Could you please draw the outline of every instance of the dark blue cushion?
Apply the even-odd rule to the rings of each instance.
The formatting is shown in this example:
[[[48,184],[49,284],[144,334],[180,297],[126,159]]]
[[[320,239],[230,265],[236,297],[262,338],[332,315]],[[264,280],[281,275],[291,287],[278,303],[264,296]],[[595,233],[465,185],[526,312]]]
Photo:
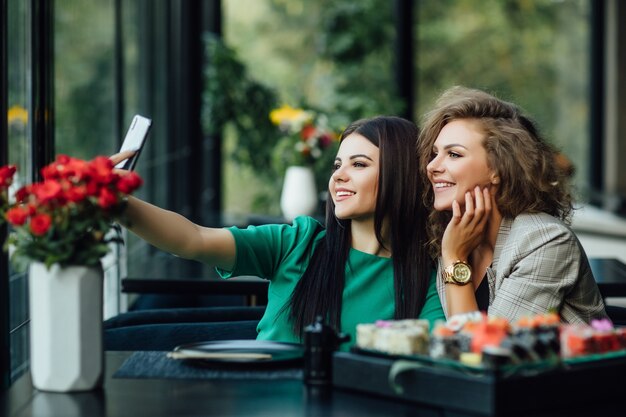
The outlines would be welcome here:
[[[170,308],[133,311],[122,313],[105,321],[104,328],[109,329],[130,326],[153,324],[178,323],[219,322],[223,322],[247,320],[260,320],[265,310],[265,306],[260,306],[256,307],[216,307],[194,308]]]
[[[215,306],[245,306],[246,298],[244,295],[217,295],[195,294],[143,294],[138,296],[129,308],[129,310],[159,309],[166,308],[208,307]]]
[[[255,339],[257,335],[256,327],[259,320],[239,320],[241,321],[198,323],[168,323],[136,325],[106,329],[104,333],[104,345],[106,350],[131,351],[144,350],[148,351],[161,350],[171,350],[177,346],[185,344],[208,341],[229,340]]]

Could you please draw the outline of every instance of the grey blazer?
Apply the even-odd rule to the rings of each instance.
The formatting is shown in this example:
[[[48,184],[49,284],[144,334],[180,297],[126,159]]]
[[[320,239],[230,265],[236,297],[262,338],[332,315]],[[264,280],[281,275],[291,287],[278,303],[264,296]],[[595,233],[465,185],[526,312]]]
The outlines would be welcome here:
[[[493,263],[486,271],[489,289],[489,300],[488,315],[502,317],[512,322],[524,316],[530,316],[556,310],[560,315],[562,321],[570,323],[589,323],[591,319],[607,317],[603,300],[593,276],[586,254],[576,236],[563,222],[545,213],[526,213],[513,218],[504,218],[500,226],[494,251]],[[444,310],[447,316],[445,289],[442,277],[442,262],[439,258],[437,276],[437,287]]]

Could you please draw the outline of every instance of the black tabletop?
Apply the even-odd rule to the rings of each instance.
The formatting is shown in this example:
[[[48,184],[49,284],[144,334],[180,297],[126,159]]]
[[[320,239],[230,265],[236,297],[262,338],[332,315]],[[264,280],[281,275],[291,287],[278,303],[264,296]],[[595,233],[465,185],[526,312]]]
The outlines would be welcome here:
[[[310,390],[298,380],[197,380],[112,378],[113,374],[130,354],[126,352],[106,352],[107,373],[103,388],[93,392],[69,394],[43,393],[32,388],[28,373],[16,382],[8,391],[1,394],[0,413],[8,417],[52,416],[72,417],[77,416],[103,417],[108,416],[156,417],[163,416],[239,416],[243,417],[264,416],[304,416],[308,417],[359,416],[368,417],[381,416],[460,416],[465,414],[412,403],[334,389],[325,392]],[[592,415],[614,416],[623,415],[624,406],[618,402],[597,404],[572,409],[533,413],[532,416],[566,416],[570,417]],[[566,395],[555,387],[554,395]],[[531,393],[520,393],[520,397],[532,397]]]

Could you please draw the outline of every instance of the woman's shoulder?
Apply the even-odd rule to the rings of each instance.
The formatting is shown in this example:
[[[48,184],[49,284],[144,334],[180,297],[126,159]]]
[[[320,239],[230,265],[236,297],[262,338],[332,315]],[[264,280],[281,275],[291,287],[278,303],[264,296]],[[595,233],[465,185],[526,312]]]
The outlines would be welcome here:
[[[290,229],[305,232],[318,232],[325,229],[319,221],[312,217],[308,216],[297,216],[291,223],[287,222],[281,223],[275,223],[255,224],[242,227],[240,226],[233,226],[228,228],[232,230],[262,230],[266,231],[273,230],[286,230]]]
[[[310,217],[298,217],[291,224],[285,223],[278,223],[258,225],[251,225],[245,228],[234,227],[230,228],[234,238],[237,251],[238,260],[249,259],[273,259],[279,262],[291,256],[296,256],[296,259],[316,247],[325,235],[325,230],[321,223]],[[266,271],[265,276],[271,276],[270,272]]]
[[[496,247],[499,267],[516,264],[520,259],[524,259],[532,254],[537,254],[543,258],[550,257],[568,259],[579,258],[579,254],[585,251],[578,239],[569,226],[557,218],[546,213],[524,213],[503,222],[496,243]],[[508,231],[506,226],[511,227]]]
[[[312,217],[308,216],[298,216],[292,221],[292,226],[297,227],[309,229],[309,228],[318,229],[323,229],[323,226],[320,221]]]
[[[242,228],[235,226],[229,228],[238,242],[241,239],[246,239],[280,241],[284,243],[290,241],[299,242],[309,241],[315,238],[321,237],[325,234],[325,230],[322,224],[314,218],[306,216],[299,216],[293,220],[292,224],[286,223],[277,223],[257,225],[252,225]]]
[[[322,237],[325,233],[325,229],[323,225],[317,220],[309,216],[297,216],[293,221],[291,225],[286,225],[287,229],[294,235],[296,239],[301,239],[309,237]]]
[[[518,215],[512,219],[512,227],[525,227],[540,226],[544,225],[549,226],[568,228],[568,226],[561,220],[547,213],[543,212],[526,212]]]
[[[541,212],[535,213],[522,213],[510,220],[510,234],[517,237],[528,236],[544,240],[549,240],[553,239],[557,236],[561,236],[574,239],[575,235],[568,225],[561,220],[547,213]]]
[[[307,242],[313,239],[318,239],[325,236],[326,231],[324,226],[317,220],[309,216],[298,216],[293,220],[291,224],[286,223],[286,224],[280,226],[283,237],[287,239],[292,239],[297,242]]]

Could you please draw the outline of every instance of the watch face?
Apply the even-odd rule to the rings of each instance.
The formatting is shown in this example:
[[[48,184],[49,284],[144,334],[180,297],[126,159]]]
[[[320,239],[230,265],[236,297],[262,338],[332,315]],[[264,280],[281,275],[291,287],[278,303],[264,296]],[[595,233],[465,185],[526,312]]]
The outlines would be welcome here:
[[[467,283],[471,278],[471,269],[467,264],[463,263],[458,263],[454,265],[453,272],[453,279],[460,283]]]

